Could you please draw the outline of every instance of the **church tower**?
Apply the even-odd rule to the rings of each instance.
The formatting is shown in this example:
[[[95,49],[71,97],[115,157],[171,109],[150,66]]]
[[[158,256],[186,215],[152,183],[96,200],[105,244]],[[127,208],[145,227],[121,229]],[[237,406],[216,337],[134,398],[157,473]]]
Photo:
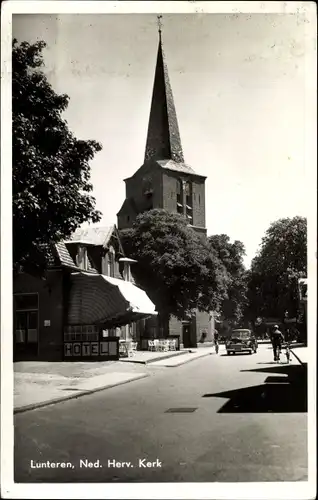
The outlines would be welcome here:
[[[125,179],[126,189],[126,198],[117,215],[118,221],[118,229],[130,228],[138,214],[144,211],[156,208],[164,209],[170,212],[182,214],[193,228],[204,237],[206,236],[205,219],[205,176],[199,175],[190,166],[185,163],[180,137],[177,116],[162,43],[161,27],[159,25],[159,40],[147,136],[144,160],[143,165],[130,177]]]
[[[206,239],[205,214],[205,183],[206,177],[196,173],[192,167],[185,163],[181,142],[176,111],[163,48],[161,30],[159,24],[159,40],[146,144],[144,159],[142,166],[130,177],[125,179],[126,189],[126,197],[117,215],[118,223],[118,229],[130,228],[139,213],[156,208],[183,215],[191,226],[202,238]],[[197,311],[194,317],[180,321],[172,316],[166,329],[161,329],[155,320],[147,320],[145,330],[138,335],[142,346],[143,338],[163,337],[177,335],[183,347],[195,347],[200,340],[203,333],[207,333],[207,342],[212,340],[210,317],[207,313]]]

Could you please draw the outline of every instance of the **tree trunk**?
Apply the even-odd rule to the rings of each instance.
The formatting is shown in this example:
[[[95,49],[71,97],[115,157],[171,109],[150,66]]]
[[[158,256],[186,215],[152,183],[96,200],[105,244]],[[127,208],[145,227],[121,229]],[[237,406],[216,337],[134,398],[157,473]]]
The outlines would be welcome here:
[[[169,324],[170,314],[165,312],[166,311],[162,311],[158,313],[158,328],[159,326],[158,337],[161,338],[167,338],[169,334]]]

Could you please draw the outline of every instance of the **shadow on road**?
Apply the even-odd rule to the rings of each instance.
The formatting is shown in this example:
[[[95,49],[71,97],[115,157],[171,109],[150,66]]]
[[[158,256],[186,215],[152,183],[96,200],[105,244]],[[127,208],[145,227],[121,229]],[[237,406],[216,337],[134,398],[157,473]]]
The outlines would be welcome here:
[[[247,370],[241,371],[262,372],[279,374],[275,376],[268,376],[261,385],[247,387],[219,393],[206,394],[202,397],[217,397],[229,399],[218,411],[218,413],[265,413],[269,412],[276,413],[303,413],[307,412],[307,366],[278,365],[271,367]]]

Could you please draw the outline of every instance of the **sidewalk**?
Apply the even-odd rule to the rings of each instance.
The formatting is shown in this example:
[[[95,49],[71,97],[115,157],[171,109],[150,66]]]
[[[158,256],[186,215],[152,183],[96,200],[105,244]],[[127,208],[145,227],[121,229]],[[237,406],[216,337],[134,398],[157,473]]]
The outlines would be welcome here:
[[[176,367],[194,360],[211,354],[215,352],[214,348],[207,348],[202,350],[198,349],[184,350],[171,353],[138,352],[133,358],[123,358],[118,361],[96,362],[39,362],[35,361],[15,362],[14,367],[14,413],[17,413],[75,398],[98,391],[144,378],[152,374],[146,366],[157,367]]]
[[[207,347],[204,349],[198,349],[196,348],[190,349],[185,353],[184,353],[182,357],[172,357],[152,362],[150,366],[176,367],[206,356],[213,354],[215,354],[215,347]]]
[[[297,360],[300,364],[307,363],[308,365],[309,359],[309,352],[308,347],[302,346],[295,346],[291,345],[290,349],[292,354],[292,358],[296,361]]]
[[[153,351],[137,351],[134,356],[130,357],[124,357],[120,358],[120,361],[127,363],[153,364],[156,361],[169,358],[183,356],[189,352],[189,349],[186,349],[178,351],[159,352]]]
[[[141,366],[124,364],[119,361],[109,361],[107,362],[77,362],[22,362],[14,364],[14,413],[25,411],[70,399],[76,398],[83,395],[120,385],[149,376],[145,367]]]
[[[200,347],[183,349],[179,351],[171,352],[160,352],[142,351],[138,351],[134,356],[127,358],[121,358],[121,361],[127,363],[137,363],[154,366],[162,366],[166,367],[179,366],[195,359],[209,355],[215,352],[215,347],[207,346],[202,350]]]

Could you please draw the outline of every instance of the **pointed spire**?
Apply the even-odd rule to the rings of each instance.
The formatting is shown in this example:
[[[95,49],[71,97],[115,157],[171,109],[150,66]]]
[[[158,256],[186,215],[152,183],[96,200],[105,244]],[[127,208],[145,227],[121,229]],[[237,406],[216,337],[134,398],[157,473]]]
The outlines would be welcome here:
[[[158,16],[158,23],[159,41],[154,83],[148,130],[145,154],[145,161],[150,159],[159,160],[172,160],[176,162],[184,162],[176,112],[166,64],[162,44],[162,37],[161,30],[162,26],[161,21],[162,16]]]

